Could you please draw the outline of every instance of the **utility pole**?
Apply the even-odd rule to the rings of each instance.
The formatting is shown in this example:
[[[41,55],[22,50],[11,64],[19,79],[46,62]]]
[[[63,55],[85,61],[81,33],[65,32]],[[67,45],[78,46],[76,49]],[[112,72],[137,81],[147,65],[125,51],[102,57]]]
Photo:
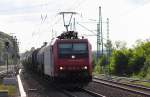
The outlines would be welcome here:
[[[108,72],[110,75],[110,71],[109,58],[109,21],[108,17],[106,22],[107,26],[107,41],[106,45],[107,55],[107,65],[109,65],[108,68]]]
[[[100,37],[100,6],[99,9],[99,20],[97,26],[97,61],[98,63],[98,59],[100,55],[100,44],[101,46]]]
[[[102,49],[102,57],[103,55],[103,47],[104,49],[103,45],[104,47],[103,41],[103,37],[102,24],[102,18],[101,7],[99,7],[99,18],[100,30],[101,41]]]
[[[103,55],[103,39],[102,26],[102,20],[101,7],[99,7],[99,20],[97,26],[97,62],[100,55],[101,54]],[[102,45],[102,46],[101,47],[101,45]],[[101,50],[101,53],[100,52]]]
[[[106,21],[107,25],[107,43],[109,40],[109,18],[107,18],[107,23]]]
[[[106,21],[107,25],[107,64],[109,65],[108,68],[109,76],[111,72],[110,67],[110,58],[112,45],[110,40],[109,37],[109,18],[107,18],[107,23]]]
[[[98,27],[100,27],[98,23],[97,26],[97,62],[100,55],[100,43],[101,45],[100,40],[100,28]]]

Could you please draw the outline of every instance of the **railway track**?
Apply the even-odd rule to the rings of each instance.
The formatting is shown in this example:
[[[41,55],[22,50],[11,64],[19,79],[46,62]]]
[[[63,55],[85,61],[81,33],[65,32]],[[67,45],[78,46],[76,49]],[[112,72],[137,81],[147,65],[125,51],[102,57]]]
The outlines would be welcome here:
[[[4,71],[0,71],[0,78],[5,78],[3,77],[8,76],[7,73],[10,74],[11,73],[12,75],[12,70],[8,70],[8,73],[7,70],[2,70]]]
[[[94,78],[93,81],[93,82],[103,84],[109,86],[109,87],[118,88],[129,92],[137,94],[142,95],[145,97],[150,97],[150,88],[146,88],[146,87],[139,86],[128,84],[116,82],[108,80],[106,80],[98,78]]]
[[[95,93],[89,90],[80,88],[65,88],[60,86],[60,85],[52,83],[48,80],[46,79],[40,78],[37,76],[33,74],[34,75],[28,75],[27,73],[23,73],[25,74],[22,74],[22,76],[25,82],[24,81],[25,87],[25,89],[27,93],[28,97],[107,97],[105,96],[104,96],[98,93]]]
[[[94,96],[95,97],[107,97],[101,94],[97,93],[96,93],[87,89],[84,89],[82,90]]]
[[[71,89],[71,91],[69,90],[64,89],[60,91],[62,92],[68,96],[69,97],[107,97],[101,94],[97,93],[96,93],[87,89],[80,88],[78,89],[76,91],[76,89],[72,91]]]
[[[48,97],[52,95],[54,96],[52,97],[58,97],[58,95],[59,93],[59,97],[150,97],[150,93],[149,88],[146,92],[145,89],[141,89],[133,86],[131,87],[130,87],[127,85],[122,85],[122,83],[113,82],[101,79],[95,78],[93,80],[92,84],[90,84],[87,88],[69,89],[63,88],[56,84],[56,86],[51,83],[49,83],[49,80],[43,80],[43,78],[35,78],[35,81],[38,80],[37,85],[36,84],[33,86],[31,86],[36,88],[36,90],[30,91],[29,94],[32,95],[40,95],[37,97],[43,97],[43,95]],[[33,81],[31,81],[29,86],[33,85]],[[37,87],[38,83],[41,86]],[[41,87],[43,87],[43,90],[41,90]],[[100,91],[99,88],[102,88]],[[108,88],[109,86],[110,88],[110,89]],[[126,92],[123,92],[124,90]],[[58,93],[57,94],[53,94],[56,93]],[[33,76],[35,77],[34,74]],[[26,77],[28,78],[30,77]],[[31,79],[27,79],[29,80]],[[121,90],[122,92],[120,92]],[[28,88],[29,90],[29,87]],[[111,89],[112,88],[114,89]],[[106,96],[103,96],[104,95]],[[121,96],[118,96],[119,95]]]
[[[10,65],[8,69],[8,72],[7,70],[6,66],[0,66],[0,77],[2,78],[6,76],[10,75],[15,74],[16,71],[14,69],[14,65]],[[6,74],[8,73],[8,75]]]

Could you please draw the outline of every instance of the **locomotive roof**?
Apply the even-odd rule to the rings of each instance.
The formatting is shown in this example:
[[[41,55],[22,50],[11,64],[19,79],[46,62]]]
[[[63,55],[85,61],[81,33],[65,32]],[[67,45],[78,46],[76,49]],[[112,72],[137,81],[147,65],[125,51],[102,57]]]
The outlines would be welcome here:
[[[88,39],[57,39],[56,42],[58,43],[65,42],[63,43],[67,42],[65,43],[70,42],[88,42]]]

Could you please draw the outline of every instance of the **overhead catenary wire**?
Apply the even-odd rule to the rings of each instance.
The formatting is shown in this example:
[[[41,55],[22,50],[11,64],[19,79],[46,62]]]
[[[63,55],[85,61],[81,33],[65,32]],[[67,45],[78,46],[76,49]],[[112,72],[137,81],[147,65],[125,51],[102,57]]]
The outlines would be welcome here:
[[[73,10],[77,9],[82,6],[82,4],[86,2],[88,0],[75,0],[75,2],[73,2],[71,6],[68,8],[66,9],[69,10]]]
[[[97,34],[93,31],[84,26],[78,22],[76,23],[81,26],[83,28],[90,32],[91,32],[96,35]]]
[[[40,35],[41,30],[40,30],[44,22],[45,24],[45,21],[49,21],[48,16],[48,14],[43,13],[45,14],[41,13],[40,15],[41,23],[37,25],[39,25],[38,28],[35,29],[39,29],[37,31],[33,31],[32,36],[33,37],[35,36],[33,35],[39,36],[38,38],[37,36],[37,42],[40,36]],[[76,0],[74,1],[78,3],[75,3],[72,7],[71,5],[71,9],[75,9],[80,7],[83,3],[86,3],[83,1],[88,1],[86,0]],[[50,23],[52,22],[51,26],[52,25],[51,27],[55,27],[57,24],[61,22],[60,19],[62,18],[58,18],[59,19],[52,19]],[[37,7],[48,6],[48,4],[46,3],[43,4],[37,5],[38,6],[33,6],[31,7],[31,6],[28,8],[27,9],[34,7],[32,8]],[[55,15],[54,18],[57,18],[55,16],[57,15]],[[95,34],[95,33],[93,30],[94,34]],[[35,27],[37,27],[36,25]],[[23,7],[23,9],[24,9],[24,8]],[[42,9],[42,8],[41,7],[41,9]],[[57,9],[58,9],[58,8],[57,7]],[[20,9],[19,8],[19,10],[20,10]],[[48,10],[47,11],[48,13]],[[54,22],[53,23],[53,21],[54,21]],[[51,29],[51,28],[50,27],[50,29]]]
[[[20,11],[29,9],[30,10],[34,8],[41,8],[41,6],[47,6],[51,4],[53,4],[54,1],[52,0],[49,2],[41,4],[37,4],[29,6],[29,5],[21,7],[17,7],[15,5],[15,8],[12,8],[14,13],[14,11],[19,11],[20,9]],[[6,12],[4,13],[9,12],[10,12],[10,9],[0,9],[0,12]]]
[[[41,19],[41,23],[39,25],[38,31],[34,31],[32,34],[32,38],[35,34],[36,32],[37,37],[35,42],[36,42],[37,45],[38,39],[39,39],[41,35],[40,34],[40,30],[43,25],[45,22],[47,18],[47,13],[45,14],[41,13],[40,19]],[[42,10],[46,10],[47,8],[45,4],[47,3],[44,3],[41,7],[41,11],[42,13]],[[44,31],[43,30],[43,32],[44,32]],[[33,37],[33,39],[34,39],[34,38]]]

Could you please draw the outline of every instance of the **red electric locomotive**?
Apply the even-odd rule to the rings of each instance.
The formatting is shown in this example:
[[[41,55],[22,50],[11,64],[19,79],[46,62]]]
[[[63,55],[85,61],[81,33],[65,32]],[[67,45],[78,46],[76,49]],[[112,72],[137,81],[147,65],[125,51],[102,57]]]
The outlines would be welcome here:
[[[65,36],[69,34],[69,39],[68,36],[64,37],[62,33],[61,38],[59,37],[55,40],[53,44],[46,45],[46,44],[42,46],[42,47],[30,52],[28,56],[27,55],[24,61],[26,62],[23,62],[24,66],[29,67],[26,69],[33,71],[31,70],[36,71],[41,73],[39,74],[43,74],[50,78],[54,79],[55,80],[70,82],[84,82],[82,83],[88,82],[92,80],[92,53],[91,46],[88,40],[86,39],[79,39],[74,36],[77,34],[73,35],[76,32],[72,32],[68,31],[70,32],[64,33],[66,34]],[[69,33],[73,33],[71,34]],[[70,37],[71,36],[73,37]]]
[[[91,46],[88,41],[87,39],[57,39],[54,44],[53,47],[53,56],[55,67],[55,76],[57,76],[62,79],[64,78],[65,80],[69,79],[70,80],[90,81],[92,78],[92,59]]]

